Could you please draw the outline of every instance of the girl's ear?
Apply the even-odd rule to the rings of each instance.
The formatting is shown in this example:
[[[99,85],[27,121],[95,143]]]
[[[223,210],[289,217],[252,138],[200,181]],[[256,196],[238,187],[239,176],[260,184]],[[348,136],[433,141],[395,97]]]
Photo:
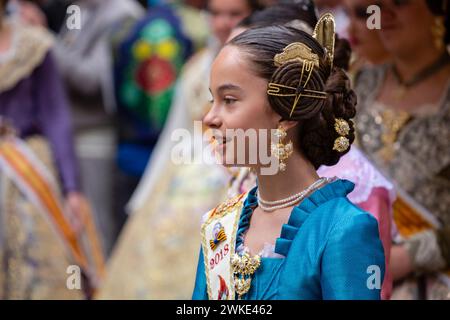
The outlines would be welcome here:
[[[282,128],[286,131],[296,126],[297,126],[298,122],[299,121],[282,120],[279,121],[279,126],[284,127]]]

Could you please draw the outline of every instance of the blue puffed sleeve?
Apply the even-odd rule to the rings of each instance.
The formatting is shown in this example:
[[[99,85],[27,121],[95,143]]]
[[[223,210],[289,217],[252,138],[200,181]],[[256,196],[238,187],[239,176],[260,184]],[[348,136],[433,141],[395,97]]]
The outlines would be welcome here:
[[[202,249],[200,249],[199,258],[197,269],[195,284],[193,293],[192,298],[192,300],[208,300],[208,298],[206,286],[206,280],[204,264],[204,259],[202,251]]]
[[[379,300],[385,271],[385,259],[383,247],[379,237],[378,224],[375,218],[369,214],[349,204],[342,207],[343,217],[336,224],[331,231],[323,252],[321,264],[321,275],[322,297],[327,300],[342,299],[346,300],[363,299],[367,300],[372,299]]]

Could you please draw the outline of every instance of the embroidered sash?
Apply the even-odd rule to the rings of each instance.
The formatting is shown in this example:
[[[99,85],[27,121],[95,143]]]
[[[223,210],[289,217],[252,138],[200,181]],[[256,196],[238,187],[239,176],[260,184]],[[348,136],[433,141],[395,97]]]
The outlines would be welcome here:
[[[91,277],[99,277],[103,274],[104,262],[99,243],[95,233],[95,227],[90,214],[90,209],[87,203],[83,205],[85,220],[86,230],[91,249],[95,267],[94,270],[90,264],[82,243],[73,229],[64,213],[61,197],[56,183],[52,175],[45,166],[35,155],[25,143],[19,139],[10,137],[4,139],[0,139],[0,170],[6,174],[17,186],[26,197],[49,218],[51,225],[60,237],[68,251],[77,264],[81,268]]]
[[[402,189],[398,188],[397,198],[393,205],[393,217],[399,233],[404,238],[408,238],[417,233],[432,229],[437,229],[441,225],[435,217],[412,198],[404,191]],[[439,273],[439,277],[450,289],[450,270],[448,270]]]
[[[202,247],[204,256],[204,260],[208,295],[210,300],[235,300],[235,294],[233,272],[231,269],[231,258],[235,252],[236,234],[240,216],[247,193],[235,197],[223,203],[208,213],[206,221],[202,224]]]

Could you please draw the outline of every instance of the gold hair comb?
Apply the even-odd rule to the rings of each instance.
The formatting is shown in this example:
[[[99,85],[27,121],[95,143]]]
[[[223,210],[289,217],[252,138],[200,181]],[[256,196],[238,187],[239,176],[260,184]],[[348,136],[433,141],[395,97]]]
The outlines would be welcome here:
[[[327,93],[323,91],[310,90],[306,88],[312,74],[313,68],[320,66],[319,56],[312,51],[312,49],[305,44],[300,42],[294,42],[285,47],[282,53],[276,54],[274,58],[274,62],[275,66],[279,67],[287,63],[298,61],[302,64],[299,83],[297,88],[276,83],[268,83],[267,95],[286,97],[295,97],[293,105],[290,112],[291,117],[301,97],[307,97],[319,99],[327,99]],[[326,49],[326,58],[332,69],[333,62],[335,29],[334,17],[328,13],[321,17],[315,27],[313,37]],[[307,78],[303,81],[306,72]]]

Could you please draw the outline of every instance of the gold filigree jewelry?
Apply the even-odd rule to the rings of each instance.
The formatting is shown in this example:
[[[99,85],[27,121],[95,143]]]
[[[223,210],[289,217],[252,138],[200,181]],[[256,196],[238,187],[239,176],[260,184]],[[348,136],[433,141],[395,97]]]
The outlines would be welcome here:
[[[331,71],[333,67],[334,54],[335,46],[335,21],[333,15],[330,13],[324,13],[320,18],[314,29],[313,36],[326,50],[326,55],[327,61],[330,66]]]
[[[276,54],[274,58],[274,64],[278,67],[284,65],[285,63],[297,61],[303,63],[308,63],[313,65],[319,67],[319,58],[317,54],[313,53],[311,48],[304,44],[299,42],[295,42],[290,44],[284,48],[282,53]]]
[[[286,165],[285,161],[292,155],[293,151],[293,145],[292,141],[290,141],[285,144],[283,142],[284,139],[287,135],[287,133],[282,126],[280,126],[276,129],[275,134],[276,139],[277,138],[278,142],[276,143],[272,143],[271,145],[271,149],[272,155],[276,157],[280,161],[279,166],[280,171],[285,171],[286,167]]]
[[[312,75],[313,67],[320,67],[320,60],[318,55],[312,51],[312,49],[303,43],[298,42],[294,42],[285,47],[282,53],[276,54],[274,58],[274,62],[275,66],[279,67],[287,63],[298,61],[301,65],[300,79],[297,88],[275,83],[269,83],[267,93],[269,95],[285,97],[295,97],[290,113],[289,117],[291,117],[299,101],[302,96],[319,99],[327,99],[327,93],[323,91],[318,91],[305,89]],[[335,24],[333,14],[327,13],[320,18],[314,29],[313,36],[322,46],[326,52],[326,60],[332,69],[333,65],[335,38]],[[306,74],[306,79],[303,78]]]
[[[411,118],[410,114],[404,111],[400,111],[388,109],[381,111],[380,117],[382,124],[383,129],[382,130],[381,139],[383,147],[379,151],[380,156],[385,162],[389,162],[394,157],[395,153],[396,142],[400,131],[404,126]]]
[[[346,137],[349,133],[350,131],[350,127],[349,123],[345,120],[341,118],[336,118],[335,120],[334,129],[340,136],[334,140],[333,150],[335,150],[338,152],[343,152],[347,150],[350,146],[350,142],[348,138]]]
[[[287,63],[298,61],[302,64],[301,68],[300,77],[298,88],[288,86],[276,83],[269,83],[268,87],[267,94],[275,96],[290,96],[295,97],[293,105],[291,109],[290,116],[291,117],[299,101],[302,96],[321,99],[325,99],[327,96],[326,92],[305,89],[311,76],[314,66],[319,67],[319,57],[317,54],[313,53],[311,48],[304,44],[299,42],[295,42],[290,44],[284,48],[282,53],[276,54],[274,58],[274,64],[279,67]],[[303,81],[305,73],[308,77]]]
[[[334,127],[337,133],[342,136],[346,136],[348,135],[350,131],[350,127],[347,121],[343,119],[339,118],[336,118]]]
[[[333,151],[334,150],[335,150],[339,152],[343,152],[347,150],[349,147],[350,146],[349,139],[345,137],[341,136],[334,141]]]
[[[251,286],[251,277],[256,271],[259,267],[261,262],[259,254],[255,256],[251,257],[247,252],[242,255],[235,253],[231,260],[231,265],[234,275],[234,282],[235,290],[238,295],[238,299],[241,299],[243,295],[247,293]]]

